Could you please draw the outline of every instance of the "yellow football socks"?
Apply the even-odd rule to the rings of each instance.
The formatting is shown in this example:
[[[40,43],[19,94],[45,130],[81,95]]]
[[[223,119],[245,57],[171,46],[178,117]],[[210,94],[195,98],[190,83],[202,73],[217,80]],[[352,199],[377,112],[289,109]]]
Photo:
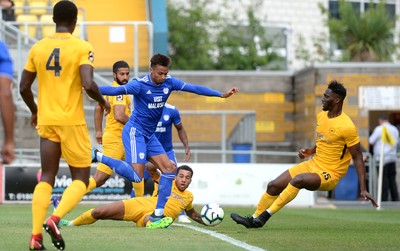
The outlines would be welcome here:
[[[52,191],[52,187],[49,183],[45,182],[41,182],[36,185],[36,186],[33,193],[32,204],[32,220],[33,218],[32,227],[32,234],[35,235],[40,234],[42,233],[42,229],[43,223],[46,217],[47,212],[49,205],[50,200]]]
[[[74,208],[75,208],[78,203],[79,203],[86,192],[86,187],[85,183],[80,180],[74,180],[65,190],[62,196],[60,203],[54,212],[53,215],[57,216],[61,218],[62,218]]]
[[[135,197],[143,197],[144,195],[144,179],[142,179],[142,181],[138,183],[134,182],[132,182],[132,185],[135,193]]]
[[[274,202],[269,209],[272,214],[276,213],[278,211],[288,203],[294,199],[296,197],[300,190],[289,183],[287,187],[282,191],[278,197]]]
[[[278,197],[279,196],[274,196],[270,195],[266,192],[265,192],[260,199],[260,200],[256,208],[256,210],[253,215],[254,217],[258,217],[261,213],[267,210]]]
[[[92,177],[89,178],[89,183],[87,189],[86,188],[86,193],[88,193],[97,187],[97,185],[95,179]]]
[[[72,225],[73,223],[73,226],[87,225],[92,224],[98,220],[94,218],[93,217],[91,214],[94,209],[90,209],[73,220]]]

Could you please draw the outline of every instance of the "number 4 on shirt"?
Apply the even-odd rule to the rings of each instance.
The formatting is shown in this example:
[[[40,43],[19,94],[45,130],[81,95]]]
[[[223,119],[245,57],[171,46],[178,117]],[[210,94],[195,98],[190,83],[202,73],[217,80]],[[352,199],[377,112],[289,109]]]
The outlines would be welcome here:
[[[60,48],[54,48],[46,63],[46,70],[50,71],[54,71],[54,76],[60,76],[60,72],[62,68],[60,65]],[[53,65],[50,64],[53,62]]]

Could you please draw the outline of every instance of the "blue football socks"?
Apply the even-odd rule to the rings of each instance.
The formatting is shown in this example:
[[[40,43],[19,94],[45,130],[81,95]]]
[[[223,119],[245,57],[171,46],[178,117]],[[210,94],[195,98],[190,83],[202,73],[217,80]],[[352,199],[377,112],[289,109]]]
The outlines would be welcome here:
[[[172,187],[172,183],[175,177],[175,173],[166,173],[166,172],[161,175],[159,182],[158,193],[158,198],[155,211],[154,212],[156,216],[160,216],[163,215],[164,208],[169,196],[170,196]]]
[[[131,165],[124,161],[114,159],[103,155],[101,160],[101,164],[102,163],[110,167],[118,174],[124,177],[133,182],[141,182],[142,178],[139,175],[133,168]]]

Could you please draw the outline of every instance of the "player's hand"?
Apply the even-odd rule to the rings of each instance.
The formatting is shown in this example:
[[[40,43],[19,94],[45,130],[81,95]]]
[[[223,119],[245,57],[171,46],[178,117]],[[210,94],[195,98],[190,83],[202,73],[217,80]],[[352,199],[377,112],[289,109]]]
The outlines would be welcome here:
[[[227,98],[236,93],[239,92],[238,88],[236,87],[232,87],[232,88],[228,90],[224,93],[221,94],[222,99],[223,98]]]
[[[100,131],[98,132],[96,132],[96,139],[97,143],[101,145],[102,143],[102,132]]]
[[[34,128],[36,128],[37,124],[37,114],[32,114],[31,117],[31,126]]]
[[[184,162],[188,162],[190,160],[191,156],[191,154],[190,149],[186,149],[185,151],[185,155]]]
[[[298,153],[298,155],[300,158],[301,159],[307,158],[311,156],[313,154],[313,150],[308,148],[307,149],[301,148]]]
[[[5,143],[2,148],[1,151],[2,163],[6,164],[10,164],[15,158],[14,148],[14,144],[12,143]]]
[[[362,198],[365,198],[363,199],[371,201],[372,206],[374,207],[378,207],[378,205],[376,201],[373,196],[366,191],[362,191],[360,194]]]
[[[110,112],[111,107],[110,109],[110,104],[106,99],[105,102],[103,105],[99,103],[99,104],[103,109],[105,112],[104,116],[108,115]]]

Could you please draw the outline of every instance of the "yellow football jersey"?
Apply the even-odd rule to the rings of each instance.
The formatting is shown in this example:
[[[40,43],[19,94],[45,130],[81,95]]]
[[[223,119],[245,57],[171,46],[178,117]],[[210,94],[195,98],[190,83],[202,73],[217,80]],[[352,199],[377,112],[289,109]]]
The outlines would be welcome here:
[[[119,95],[117,96],[104,96],[105,98],[110,104],[111,109],[110,112],[106,117],[106,125],[104,130],[105,134],[106,132],[116,136],[121,137],[124,124],[121,123],[116,120],[114,116],[114,106],[117,105],[125,105],[125,114],[130,117],[131,111],[130,107],[131,105],[131,100],[129,96],[130,95]],[[118,83],[114,81],[112,85],[113,86],[119,86],[119,84]]]
[[[39,41],[31,49],[25,66],[25,70],[37,73],[38,85],[38,125],[73,125],[86,124],[84,114],[82,91],[82,86],[79,66],[85,64],[93,66],[94,54],[91,44],[75,37],[68,33],[56,33]]]
[[[171,194],[169,197],[164,209],[164,215],[173,218],[174,220],[177,219],[182,210],[186,210],[187,211],[193,209],[193,196],[192,192],[188,191],[187,189],[182,192],[176,187],[175,180],[172,187]]]
[[[137,197],[123,201],[125,208],[125,212],[123,220],[128,221],[132,221],[136,222],[136,226],[145,227],[144,220],[145,216],[150,215],[154,211],[157,201],[158,197]],[[171,194],[164,208],[164,215],[168,217],[172,217],[174,220],[177,219],[182,210],[189,210],[193,209],[193,195],[190,191],[186,190],[182,192],[176,187],[175,182],[173,184]]]
[[[350,162],[351,156],[347,148],[355,145],[360,142],[356,127],[350,118],[343,112],[338,117],[332,118],[328,118],[328,114],[325,110],[317,114],[316,139],[316,153],[311,160],[316,164],[316,166],[322,170],[327,170],[332,174],[341,177],[345,176]]]

